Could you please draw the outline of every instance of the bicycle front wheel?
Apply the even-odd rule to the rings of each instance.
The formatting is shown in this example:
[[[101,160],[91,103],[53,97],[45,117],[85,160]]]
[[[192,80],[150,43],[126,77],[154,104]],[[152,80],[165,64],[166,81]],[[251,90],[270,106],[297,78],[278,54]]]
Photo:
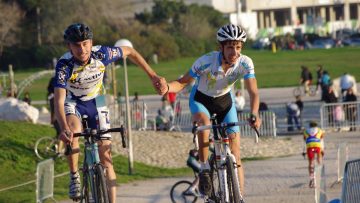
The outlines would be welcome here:
[[[102,165],[99,164],[95,166],[95,175],[94,179],[95,191],[94,200],[95,198],[95,203],[107,203],[111,202],[109,200],[108,190],[105,177],[104,168]]]
[[[293,94],[296,98],[296,96],[301,96],[302,95],[302,91],[300,87],[297,87],[293,89]]]
[[[229,194],[230,198],[230,202],[235,203],[242,203],[243,201],[243,200],[240,193],[240,188],[239,183],[238,176],[235,171],[234,164],[234,163],[231,157],[227,157],[226,159],[226,163],[227,177]]]
[[[185,192],[191,187],[192,183],[190,181],[182,180],[184,181],[180,181],[174,184],[170,191],[170,196],[172,203],[195,203],[197,200],[197,196],[190,194],[186,194]]]
[[[34,150],[37,157],[42,160],[42,159],[46,159],[55,157],[57,153],[58,149],[57,141],[55,138],[48,136],[44,137],[43,137],[37,140],[35,144]]]

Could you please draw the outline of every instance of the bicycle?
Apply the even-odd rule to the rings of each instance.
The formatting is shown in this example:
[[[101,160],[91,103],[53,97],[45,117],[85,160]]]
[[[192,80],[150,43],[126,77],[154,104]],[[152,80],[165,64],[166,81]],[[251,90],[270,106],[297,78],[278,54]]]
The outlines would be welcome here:
[[[83,165],[80,169],[83,175],[82,180],[81,195],[80,199],[72,199],[75,201],[79,201],[87,203],[107,203],[111,201],[109,201],[108,190],[105,177],[106,172],[103,166],[100,161],[98,150],[98,146],[97,141],[106,140],[110,138],[101,138],[100,135],[113,132],[120,132],[121,137],[122,141],[122,147],[126,148],[127,144],[126,133],[125,129],[122,125],[120,128],[112,128],[105,130],[100,130],[92,129],[88,128],[87,121],[87,117],[83,115],[83,125],[84,131],[81,133],[74,133],[72,137],[84,137],[84,156]],[[66,147],[65,155],[69,155],[72,151],[71,145],[67,144]]]
[[[44,136],[46,137],[42,137],[37,140],[34,147],[34,151],[37,157],[41,160],[50,158],[54,158],[62,156],[63,152],[63,149],[59,149],[60,147],[60,142],[57,138],[49,136]]]
[[[194,203],[196,202],[198,198],[202,198],[202,196],[199,191],[198,188],[197,183],[194,183],[197,181],[198,177],[196,173],[194,173],[195,180],[193,182],[186,180],[182,180],[175,183],[172,187],[170,191],[170,196],[172,203]],[[194,187],[194,190],[192,190],[192,187]]]
[[[293,90],[293,94],[295,97],[298,96],[303,96],[307,95],[312,96],[310,97],[316,96],[317,92],[316,90],[316,86],[314,85],[309,85],[309,89],[308,92],[306,92],[303,85],[300,85],[296,87]]]
[[[216,158],[210,158],[210,172],[212,179],[212,191],[210,196],[205,196],[205,202],[216,202],[225,203],[229,202],[234,203],[244,203],[244,200],[240,190],[240,186],[237,169],[239,167],[236,163],[235,156],[231,152],[229,145],[230,138],[226,132],[227,127],[237,126],[248,125],[248,122],[237,122],[223,123],[217,124],[216,118],[216,114],[211,117],[211,125],[199,126],[195,123],[193,129],[194,136],[196,136],[197,132],[209,129],[212,129],[213,137],[210,136],[211,142],[214,146],[214,151],[212,156]],[[259,133],[257,129],[253,127],[257,137],[259,137]]]

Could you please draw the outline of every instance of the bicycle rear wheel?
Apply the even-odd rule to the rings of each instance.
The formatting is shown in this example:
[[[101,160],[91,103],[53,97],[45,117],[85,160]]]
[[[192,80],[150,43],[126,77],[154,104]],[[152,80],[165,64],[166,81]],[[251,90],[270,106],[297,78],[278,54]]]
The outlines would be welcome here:
[[[311,85],[310,87],[309,85],[309,96],[315,96],[316,94],[316,86]]]
[[[37,157],[42,160],[42,159],[46,159],[55,157],[57,153],[58,149],[57,141],[55,138],[48,136],[44,137],[43,137],[37,140],[35,144],[34,150]]]
[[[296,96],[301,96],[302,95],[302,91],[300,87],[297,87],[293,89],[293,94],[296,98]]]
[[[186,180],[182,180],[174,184],[170,191],[170,196],[172,203],[195,203],[197,200],[197,196],[193,195],[185,195],[185,192],[190,188],[192,184],[191,182]]]
[[[229,194],[231,203],[242,203],[243,201],[243,200],[240,193],[240,188],[239,183],[238,176],[235,171],[234,167],[234,163],[231,157],[227,157],[226,159],[226,163],[227,177]]]
[[[94,199],[96,200],[95,203],[107,203],[111,202],[109,200],[108,190],[103,166],[101,164],[97,164],[95,167],[95,175],[94,179],[95,191]]]

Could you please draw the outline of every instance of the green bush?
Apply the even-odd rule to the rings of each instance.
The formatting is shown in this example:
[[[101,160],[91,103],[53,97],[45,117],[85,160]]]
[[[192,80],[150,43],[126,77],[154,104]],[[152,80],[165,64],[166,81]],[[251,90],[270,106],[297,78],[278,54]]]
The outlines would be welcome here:
[[[47,67],[51,66],[52,60],[54,57],[57,58],[61,57],[66,51],[66,46],[62,45],[42,45],[44,46],[22,47],[14,47],[6,48],[1,56],[0,65],[2,71],[8,71],[8,64],[12,64],[15,69],[24,69],[30,67]]]

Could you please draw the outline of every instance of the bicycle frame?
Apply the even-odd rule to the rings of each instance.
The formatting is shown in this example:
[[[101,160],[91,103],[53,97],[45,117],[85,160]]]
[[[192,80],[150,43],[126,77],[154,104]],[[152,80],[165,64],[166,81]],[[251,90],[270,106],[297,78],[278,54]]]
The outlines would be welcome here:
[[[102,130],[98,131],[90,129],[87,124],[86,118],[83,117],[83,125],[85,129],[83,133],[76,133],[72,135],[75,137],[84,137],[85,140],[84,145],[84,158],[82,171],[83,175],[83,185],[81,190],[82,194],[81,202],[83,202],[85,197],[85,202],[90,200],[88,188],[90,189],[94,203],[98,203],[99,199],[97,198],[102,198],[105,202],[109,201],[107,185],[105,179],[105,170],[100,161],[99,153],[98,148],[98,141],[109,139],[110,138],[106,138],[102,139],[100,135],[112,132],[120,132],[122,141],[123,148],[126,148],[127,143],[125,135],[126,133],[125,129],[121,126],[120,128],[113,128],[106,130]],[[67,145],[66,155],[70,154],[72,150],[71,145]],[[103,193],[103,195],[100,194]]]
[[[94,177],[95,173],[95,166],[100,164],[100,160],[98,150],[98,143],[93,140],[89,140],[94,138],[91,137],[85,137],[84,150],[85,155],[84,156],[83,169],[82,167],[83,174],[89,173],[89,177]],[[89,181],[90,183],[91,192],[92,191],[96,191],[95,186],[93,181]]]

